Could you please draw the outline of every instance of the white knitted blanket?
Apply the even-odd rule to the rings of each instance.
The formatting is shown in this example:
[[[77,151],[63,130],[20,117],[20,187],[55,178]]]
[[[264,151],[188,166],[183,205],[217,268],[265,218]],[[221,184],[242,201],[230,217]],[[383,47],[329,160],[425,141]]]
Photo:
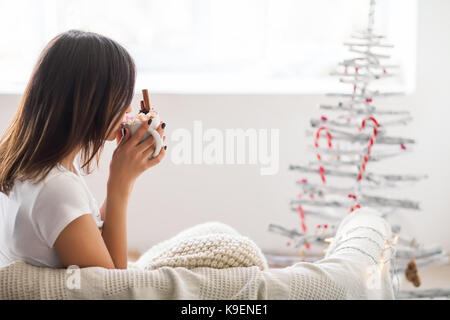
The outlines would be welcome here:
[[[218,223],[203,224],[184,231],[176,236],[153,247],[127,270],[109,270],[97,267],[78,269],[54,269],[32,266],[22,262],[16,262],[0,269],[0,299],[204,299],[394,299],[392,284],[389,274],[389,262],[381,271],[377,266],[383,251],[385,240],[390,237],[390,226],[375,212],[365,209],[356,211],[344,219],[338,229],[335,240],[330,246],[325,258],[315,263],[300,262],[284,269],[268,269],[266,261],[259,248],[249,239],[240,235],[231,227]],[[380,270],[379,274],[373,270]]]

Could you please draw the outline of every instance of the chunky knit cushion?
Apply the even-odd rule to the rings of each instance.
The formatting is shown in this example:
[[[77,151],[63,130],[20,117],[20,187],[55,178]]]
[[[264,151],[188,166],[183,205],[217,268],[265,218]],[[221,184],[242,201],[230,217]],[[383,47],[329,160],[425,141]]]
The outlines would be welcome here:
[[[183,231],[173,237],[154,246],[141,256],[141,258],[135,263],[131,263],[130,266],[146,270],[151,270],[166,266],[171,267],[182,267],[190,269],[201,267],[207,267],[220,269],[234,267],[242,267],[257,266],[262,270],[268,269],[268,265],[266,259],[257,245],[250,238],[240,235],[234,228],[219,222],[207,222],[209,223],[200,224]]]

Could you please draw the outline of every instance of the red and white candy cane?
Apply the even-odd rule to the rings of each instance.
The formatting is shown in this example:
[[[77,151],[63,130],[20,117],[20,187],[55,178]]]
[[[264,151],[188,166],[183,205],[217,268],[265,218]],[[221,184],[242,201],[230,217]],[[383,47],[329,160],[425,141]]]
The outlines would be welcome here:
[[[320,135],[322,131],[326,133],[326,135],[328,142],[328,146],[331,150],[332,146],[332,137],[330,133],[326,127],[322,126],[317,130],[315,140],[315,147],[318,148],[319,148],[319,143]],[[320,166],[319,169],[319,173],[320,173],[323,184],[326,184],[325,173],[323,166]],[[320,161],[322,161],[321,155],[318,153],[317,154],[317,159]]]
[[[361,208],[360,204],[357,203],[357,199],[356,195],[352,194],[349,194],[348,197],[352,199],[353,199],[354,203],[350,209],[350,213],[351,213],[355,210]]]
[[[305,219],[305,214],[303,209],[301,205],[299,203],[298,210],[300,217],[301,223],[301,227],[303,232],[306,232],[307,226],[306,228]],[[307,179],[303,178],[301,181],[301,183],[306,184],[308,182]],[[299,194],[298,197],[298,198],[302,198],[303,196],[303,194]]]
[[[303,232],[306,232],[307,228],[305,222],[305,214],[303,209],[301,205],[298,206],[298,210],[300,217],[301,223],[301,227]]]
[[[357,179],[357,181],[363,180],[362,179],[363,175],[366,169],[367,162],[368,162],[370,158],[371,150],[375,142],[376,137],[378,133],[378,130],[379,124],[375,118],[371,116],[363,120],[361,127],[358,129],[361,131],[364,129],[367,121],[372,121],[374,124],[373,130],[373,134],[370,138],[367,152],[364,156],[360,169]]]

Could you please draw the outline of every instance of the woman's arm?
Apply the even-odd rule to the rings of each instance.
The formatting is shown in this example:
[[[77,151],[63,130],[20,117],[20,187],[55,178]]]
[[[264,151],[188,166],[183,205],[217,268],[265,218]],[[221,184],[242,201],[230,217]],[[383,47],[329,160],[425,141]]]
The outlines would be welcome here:
[[[66,267],[71,265],[75,265],[81,268],[86,267],[91,267],[96,266],[111,269],[116,268],[103,239],[93,218],[92,214],[87,213],[72,221],[59,235],[55,242],[54,246],[57,252],[62,265]]]
[[[102,231],[102,236],[105,243],[117,269],[127,269],[127,244],[126,221],[126,214],[129,195],[131,193],[132,185],[120,188],[120,186],[114,185],[114,181],[108,181],[107,196],[104,205],[105,216]]]
[[[103,214],[101,211],[104,221],[102,231],[102,236],[116,268],[121,269],[127,269],[127,247],[126,216],[128,201],[136,179],[142,172],[159,163],[165,155],[165,149],[162,149],[159,156],[149,160],[149,156],[154,153],[155,145],[155,140],[150,136],[140,144],[139,142],[148,130],[148,123],[143,123],[133,136],[129,138],[129,132],[121,139],[113,155],[110,167],[110,173],[107,186],[107,198],[102,206]],[[162,137],[163,131],[161,125],[157,130]]]
[[[106,207],[106,203],[107,199],[106,198],[102,205],[100,209],[99,209],[101,217],[101,220],[104,221],[105,217]]]
[[[63,266],[76,265],[80,267],[97,266],[112,269],[127,269],[126,213],[128,201],[136,178],[144,171],[157,164],[166,156],[164,147],[156,158],[149,159],[155,148],[152,136],[139,143],[148,129],[148,124],[143,124],[131,138],[128,130],[114,152],[110,167],[110,173],[108,181],[106,202],[102,205],[104,216],[102,234],[99,230],[92,214],[87,213],[70,222],[59,235],[54,244],[56,250]],[[159,126],[158,131],[162,137],[163,129]]]
[[[126,211],[128,200],[128,196],[123,191],[108,185],[108,190],[107,197],[101,209],[104,222],[101,234],[96,224],[93,220],[90,214],[83,215],[68,225],[60,234],[55,242],[55,248],[57,251],[61,262],[64,267],[72,265],[76,265],[82,268],[84,267],[97,266],[112,269],[127,269],[127,248],[126,225]],[[109,212],[106,219],[106,211]]]

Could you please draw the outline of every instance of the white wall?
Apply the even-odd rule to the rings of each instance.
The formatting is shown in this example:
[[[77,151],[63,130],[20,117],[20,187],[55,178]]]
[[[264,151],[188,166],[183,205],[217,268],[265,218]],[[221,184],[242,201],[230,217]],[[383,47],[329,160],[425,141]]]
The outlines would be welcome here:
[[[263,249],[272,251],[281,250],[286,251],[285,239],[267,232],[267,225],[274,220],[291,227],[299,225],[299,218],[288,210],[289,199],[298,193],[294,182],[300,177],[287,169],[290,163],[300,163],[313,159],[314,155],[307,151],[304,133],[308,126],[310,117],[317,112],[317,105],[326,98],[319,96],[250,96],[244,95],[228,96],[206,95],[152,95],[152,101],[159,109],[168,125],[166,132],[169,139],[171,130],[181,127],[191,129],[193,120],[202,120],[204,128],[280,128],[280,173],[273,176],[260,176],[258,166],[238,166],[174,165],[170,160],[170,138],[168,142],[169,156],[164,163],[143,175],[137,182],[129,206],[128,230],[130,247],[142,250],[194,224],[212,220],[225,222],[256,241]],[[415,117],[413,124],[400,130],[401,134],[415,138],[419,141],[414,153],[383,165],[387,169],[398,168],[399,172],[412,173],[429,173],[429,179],[403,192],[404,196],[421,200],[423,212],[401,212],[396,220],[402,223],[405,233],[425,242],[440,242],[450,251],[450,238],[447,233],[450,222],[450,192],[448,187],[450,176],[450,135],[447,128],[450,103],[450,85],[448,78],[450,71],[450,0],[419,0],[417,91],[413,94],[402,98],[396,98],[400,106],[410,107]],[[115,144],[108,144],[103,155],[100,171],[85,178],[100,203],[105,198],[108,164]],[[11,118],[19,100],[19,95],[0,95],[0,132],[4,131]]]

